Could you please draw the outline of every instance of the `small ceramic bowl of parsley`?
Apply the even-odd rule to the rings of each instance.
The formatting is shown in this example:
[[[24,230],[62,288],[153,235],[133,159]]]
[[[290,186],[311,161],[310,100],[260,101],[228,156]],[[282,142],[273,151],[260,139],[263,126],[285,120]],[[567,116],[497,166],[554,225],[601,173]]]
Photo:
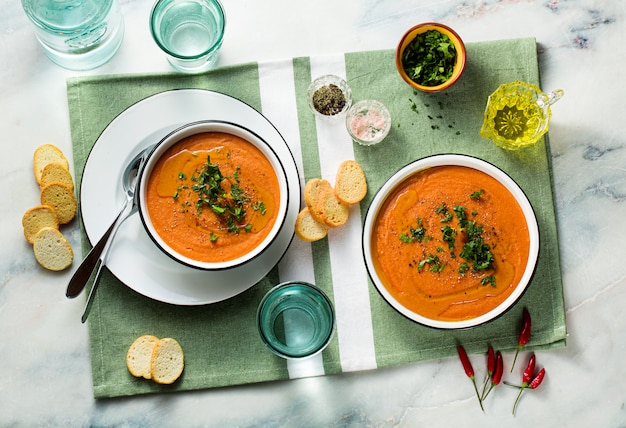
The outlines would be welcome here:
[[[401,77],[414,89],[426,92],[437,92],[447,89],[457,81],[463,73],[466,61],[466,51],[463,41],[455,31],[443,24],[430,22],[416,25],[407,31],[401,39],[396,50],[396,66]]]

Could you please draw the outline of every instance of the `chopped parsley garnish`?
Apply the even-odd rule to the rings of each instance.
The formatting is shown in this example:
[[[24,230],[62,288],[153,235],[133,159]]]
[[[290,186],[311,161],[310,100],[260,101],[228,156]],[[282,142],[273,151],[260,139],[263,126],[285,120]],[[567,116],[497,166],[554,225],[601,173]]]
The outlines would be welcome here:
[[[463,275],[470,269],[469,265],[465,262],[464,262],[460,264],[459,272],[462,276]]]
[[[417,218],[417,227],[409,227],[409,234],[400,234],[399,237],[400,240],[405,243],[419,242],[423,241],[426,237],[426,229],[420,225],[423,223],[421,218]]]
[[[470,198],[476,200],[480,199],[480,198],[484,192],[484,191],[482,188],[481,190],[474,192],[471,195],[470,193]]]
[[[456,230],[449,226],[447,225],[441,228],[443,241],[448,243],[449,250],[450,249],[454,249],[455,243]]]
[[[453,214],[449,212],[445,204],[445,202],[434,211],[438,214],[440,214],[443,216],[441,220],[442,223],[448,223],[452,221],[453,219]]]
[[[483,229],[481,225],[474,221],[467,221],[465,230],[468,240],[464,245],[460,256],[466,260],[470,261],[474,270],[479,272],[493,269],[494,258],[492,253],[491,253],[489,245],[484,242],[482,235]]]
[[[403,53],[402,62],[404,70],[409,78],[419,84],[425,86],[437,86],[446,82],[452,75],[453,69],[456,61],[457,53],[453,43],[448,36],[435,30],[430,30],[416,36],[414,40],[407,45]]]
[[[198,216],[206,209],[214,213],[224,224],[225,228],[228,232],[237,234],[241,231],[249,232],[252,228],[251,224],[245,222],[247,212],[246,207],[251,206],[253,210],[258,211],[263,215],[267,212],[263,201],[255,201],[250,204],[251,198],[241,186],[239,177],[240,167],[236,168],[231,178],[223,175],[218,165],[212,163],[208,155],[207,162],[198,170],[194,171],[190,179],[194,183],[190,186],[184,185],[179,186],[173,196],[176,201],[181,197],[181,190],[191,190],[197,199],[194,204],[188,200],[181,202],[181,212],[187,212],[189,207],[194,205]],[[212,232],[209,239],[213,242],[217,241],[219,235]],[[177,176],[181,180],[187,180],[187,175],[180,171]]]
[[[467,218],[465,212],[465,207],[461,206],[456,206],[455,205],[454,210],[459,221],[459,225],[463,231],[466,227],[467,223]]]
[[[475,272],[480,273],[494,270],[494,257],[490,247],[483,239],[483,226],[474,220],[468,220],[465,207],[461,205],[456,205],[451,212],[444,202],[434,210],[435,214],[441,216],[441,223],[449,223],[440,228],[440,242],[447,243],[449,259],[460,257],[458,273],[463,276],[471,269]],[[446,250],[443,246],[439,245],[435,247],[437,253],[442,257],[431,254],[419,261],[417,271],[422,272],[428,264],[430,272],[441,273],[446,263]],[[425,242],[435,237],[426,235],[426,228],[422,226],[422,218],[417,218],[417,227],[410,226],[408,233],[399,234],[399,239],[405,243]],[[482,277],[481,285],[489,284],[496,287],[496,279],[494,275]],[[457,240],[463,245],[460,253],[454,252]],[[457,223],[452,223],[455,217],[458,221],[458,227],[454,228]],[[482,190],[471,195],[482,195]],[[472,215],[477,216],[477,211],[472,211]]]
[[[258,211],[263,215],[266,213],[266,208],[263,202],[262,201],[260,202],[255,202],[252,206],[253,210]]]
[[[430,272],[438,273],[442,272],[444,268],[444,264],[440,262],[439,256],[430,255],[425,259],[421,260],[418,265],[418,271],[423,270],[426,265],[430,265]]]
[[[487,276],[482,279],[481,282],[482,285],[486,285],[488,284],[495,288],[496,284],[496,280],[495,276]]]

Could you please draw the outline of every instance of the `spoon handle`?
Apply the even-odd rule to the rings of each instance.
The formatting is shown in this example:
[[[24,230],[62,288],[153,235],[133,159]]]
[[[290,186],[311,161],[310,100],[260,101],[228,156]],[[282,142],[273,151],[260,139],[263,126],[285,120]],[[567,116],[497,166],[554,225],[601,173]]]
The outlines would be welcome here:
[[[81,318],[81,323],[85,323],[88,317],[95,297],[95,293],[98,286],[101,275],[102,270],[105,264],[104,257],[100,262],[98,269],[94,278],[93,284],[88,296],[87,301],[83,314]]]
[[[83,314],[80,322],[85,323],[89,315],[96,291],[98,287],[102,272],[102,270],[105,266],[107,257],[114,237],[121,224],[131,215],[136,211],[136,204],[130,204],[130,198],[126,202],[122,211],[112,226],[109,239],[107,239],[100,258],[99,257],[100,263],[96,272]],[[126,208],[130,206],[130,209]]]
[[[124,207],[108,229],[100,239],[92,248],[75,272],[69,282],[66,293],[66,297],[73,298],[79,295],[86,285],[91,275],[97,264],[109,238],[114,229],[119,218],[124,211]]]

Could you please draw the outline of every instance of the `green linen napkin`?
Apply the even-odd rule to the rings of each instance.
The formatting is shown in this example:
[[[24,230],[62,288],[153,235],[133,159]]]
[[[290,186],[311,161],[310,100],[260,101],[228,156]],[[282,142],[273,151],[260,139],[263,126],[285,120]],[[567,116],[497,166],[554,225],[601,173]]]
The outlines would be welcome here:
[[[528,307],[533,317],[532,337],[528,350],[565,346],[566,328],[551,177],[550,155],[547,137],[531,148],[516,152],[507,152],[478,136],[486,99],[501,83],[519,80],[540,84],[535,39],[516,39],[467,44],[468,62],[462,79],[449,90],[440,94],[414,93],[397,75],[392,50],[348,53],[343,56],[347,80],[352,89],[354,99],[377,99],[389,107],[393,122],[392,131],[383,143],[374,147],[354,146],[354,157],[362,164],[368,179],[369,191],[360,208],[363,217],[376,191],[391,174],[413,160],[439,153],[469,154],[493,163],[511,175],[526,193],[537,215],[541,239],[540,256],[534,279],[519,303],[498,319],[481,327],[458,331],[444,331],[421,326],[401,316],[382,299],[371,284],[367,284],[370,302],[375,368],[452,356],[461,342],[469,352],[485,352],[488,344],[503,351],[512,351],[516,348],[523,307]],[[105,271],[88,323],[95,398],[158,392],[197,389],[284,379],[290,378],[286,362],[267,351],[259,339],[255,322],[256,307],[267,290],[281,281],[279,269],[275,268],[263,280],[247,291],[229,300],[211,305],[192,307],[176,306],[155,301],[135,293]],[[163,74],[102,76],[73,78],[68,81],[68,97],[76,176],[80,178],[89,152],[99,135],[113,119],[131,105],[153,94],[172,89],[193,88],[215,90],[236,97],[262,112],[262,98],[259,80],[259,64],[251,63],[214,70],[201,75]],[[185,370],[181,379],[171,386],[164,386],[130,376],[125,365],[126,351],[135,338],[143,334],[177,338],[185,352]],[[296,101],[304,179],[320,176],[325,159],[318,150],[316,120],[307,109],[305,95],[311,76],[311,58],[295,58],[291,62]],[[316,283],[334,299],[334,285],[327,239],[310,244]],[[342,373],[340,331],[322,354],[324,374]],[[91,246],[83,232],[83,252]]]

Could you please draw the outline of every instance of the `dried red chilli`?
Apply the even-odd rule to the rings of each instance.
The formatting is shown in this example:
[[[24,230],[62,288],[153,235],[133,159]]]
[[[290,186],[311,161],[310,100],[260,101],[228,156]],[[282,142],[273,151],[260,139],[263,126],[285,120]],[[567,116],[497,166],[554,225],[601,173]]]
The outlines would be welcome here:
[[[464,369],[466,376],[470,378],[473,384],[478,401],[482,411],[484,411],[483,404],[482,406],[482,401],[478,392],[475,380],[474,371],[468,356],[463,346],[459,345],[457,347],[458,354]]]
[[[523,310],[523,325],[519,336],[517,349],[515,355],[514,360],[512,364],[511,371],[512,372],[518,355],[520,351],[528,342],[530,338],[531,332],[531,319],[529,311],[525,307]]]

